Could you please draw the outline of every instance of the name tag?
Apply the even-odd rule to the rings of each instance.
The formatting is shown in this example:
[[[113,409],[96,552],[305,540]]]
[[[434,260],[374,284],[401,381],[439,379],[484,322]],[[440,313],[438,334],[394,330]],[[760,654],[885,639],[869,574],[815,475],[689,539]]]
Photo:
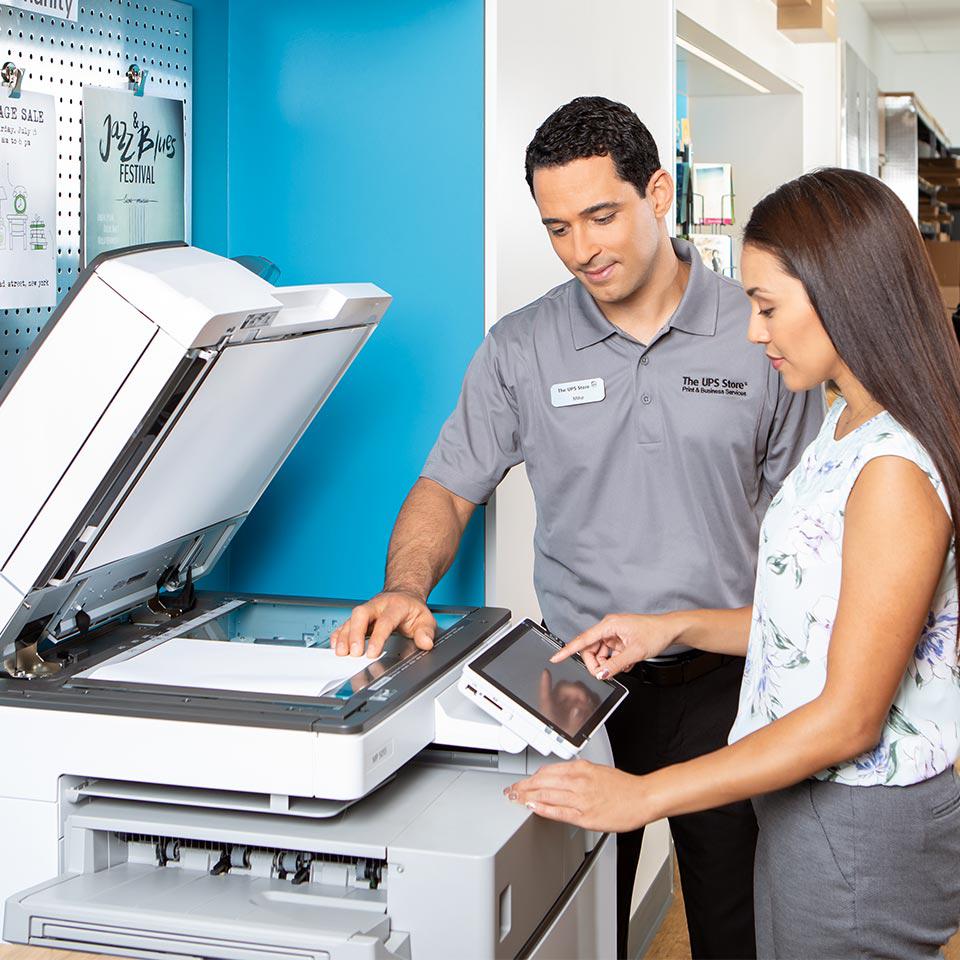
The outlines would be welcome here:
[[[551,385],[551,402],[554,407],[561,407],[602,401],[605,397],[604,381],[601,377]]]

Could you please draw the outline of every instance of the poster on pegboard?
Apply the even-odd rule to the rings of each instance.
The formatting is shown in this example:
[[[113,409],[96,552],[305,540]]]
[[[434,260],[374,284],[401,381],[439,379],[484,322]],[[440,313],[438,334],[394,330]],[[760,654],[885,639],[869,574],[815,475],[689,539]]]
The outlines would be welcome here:
[[[57,298],[56,269],[56,242],[57,146],[54,96],[23,92],[18,98],[0,98],[0,309],[54,306]]]
[[[182,100],[145,96],[99,87],[85,87],[83,93],[83,182],[84,264],[89,263],[102,252],[139,244],[185,239],[184,105]]]

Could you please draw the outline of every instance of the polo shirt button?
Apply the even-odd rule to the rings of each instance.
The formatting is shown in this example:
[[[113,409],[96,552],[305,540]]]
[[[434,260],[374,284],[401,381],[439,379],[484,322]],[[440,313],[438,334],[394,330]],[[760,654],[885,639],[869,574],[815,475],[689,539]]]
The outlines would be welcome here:
[[[640,360],[641,364],[646,365],[648,364],[649,360],[649,358],[645,355],[643,356],[642,356]]]
[[[641,399],[643,404],[650,404],[652,399],[650,395],[644,394]]]

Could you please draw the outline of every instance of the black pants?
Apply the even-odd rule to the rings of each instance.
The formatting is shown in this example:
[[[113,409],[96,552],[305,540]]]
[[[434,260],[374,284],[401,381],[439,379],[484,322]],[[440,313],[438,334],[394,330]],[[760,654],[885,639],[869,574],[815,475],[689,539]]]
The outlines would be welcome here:
[[[749,960],[756,956],[753,902],[753,871],[757,826],[749,800],[706,811],[669,818],[676,850],[693,958],[697,960]],[[639,683],[628,674],[619,677],[631,692],[606,725],[617,767],[632,774],[646,774],[673,763],[685,761],[724,746],[736,713],[743,663],[739,658],[691,682],[671,687],[660,687]],[[617,835],[617,876],[618,957],[627,957],[627,937],[632,893],[643,836],[643,829]]]

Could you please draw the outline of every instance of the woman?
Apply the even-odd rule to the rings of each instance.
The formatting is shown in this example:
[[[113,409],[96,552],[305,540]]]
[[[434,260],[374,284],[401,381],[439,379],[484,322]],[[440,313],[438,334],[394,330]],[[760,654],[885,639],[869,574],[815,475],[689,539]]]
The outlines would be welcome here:
[[[747,657],[737,718],[725,749],[640,777],[580,761],[549,766],[506,792],[542,816],[605,831],[631,830],[650,821],[753,797],[760,827],[755,869],[757,944],[760,957],[936,957],[960,919],[960,786],[953,768],[960,745],[960,676],[957,653],[958,586],[955,547],[960,517],[960,353],[917,229],[900,200],[882,182],[858,172],[831,169],[800,177],[757,205],[745,232],[741,274],[753,305],[748,339],[762,346],[790,389],[801,392],[833,379],[842,391],[815,440],[772,502],[761,531],[753,609],[684,611],[657,616],[611,615],[573,640],[555,660],[580,652],[590,671],[606,678],[674,644]]]

